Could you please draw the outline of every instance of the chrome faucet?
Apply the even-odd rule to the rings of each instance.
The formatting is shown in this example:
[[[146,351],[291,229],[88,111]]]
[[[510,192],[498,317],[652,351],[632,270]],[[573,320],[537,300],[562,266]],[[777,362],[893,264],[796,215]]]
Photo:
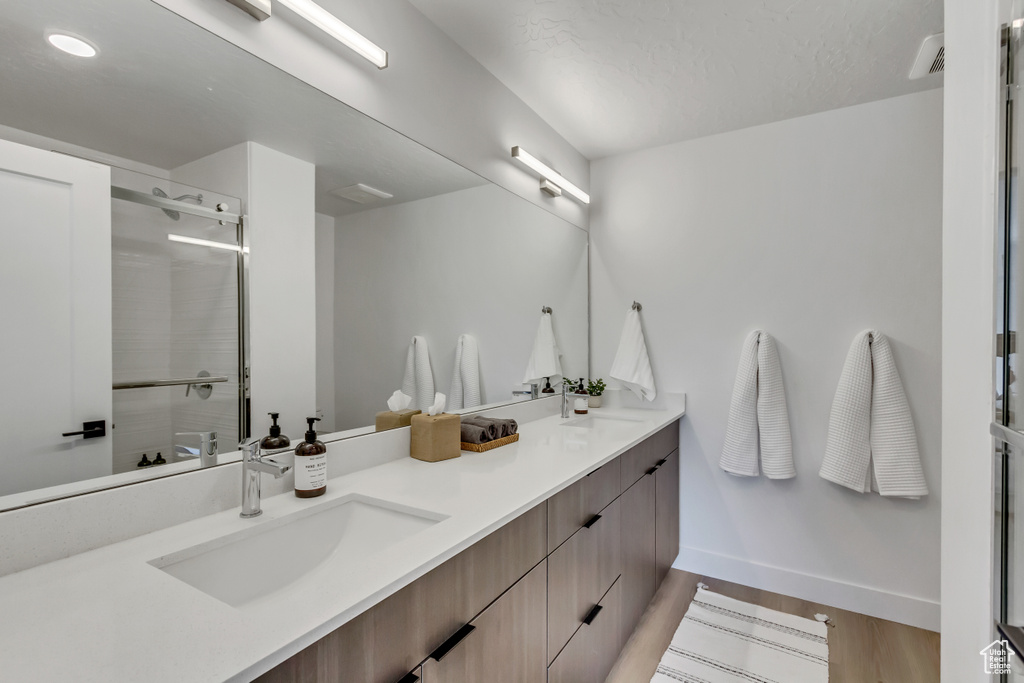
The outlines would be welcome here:
[[[261,455],[259,438],[254,438],[239,444],[242,452],[242,475],[243,479],[242,498],[242,509],[240,514],[241,518],[253,518],[262,514],[261,505],[261,473],[271,474],[276,479],[281,477],[291,469],[291,465],[284,465],[269,458],[265,458]]]
[[[527,396],[531,399],[535,399],[539,397],[539,392],[540,388],[538,383],[531,383],[529,384],[524,384],[522,390],[513,390],[513,397],[523,396]]]
[[[207,432],[190,432],[176,433],[174,437],[195,436],[199,437],[199,448],[194,448],[183,445],[175,444],[173,450],[176,454],[183,455],[187,457],[195,457],[199,458],[201,467],[209,467],[216,464],[218,449],[217,431],[209,431]]]

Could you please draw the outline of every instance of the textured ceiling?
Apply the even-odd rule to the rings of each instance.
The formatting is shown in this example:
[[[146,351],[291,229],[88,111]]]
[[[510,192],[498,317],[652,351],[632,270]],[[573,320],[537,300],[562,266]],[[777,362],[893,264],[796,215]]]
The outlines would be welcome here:
[[[0,2],[0,124],[169,170],[244,141],[253,141],[316,164],[316,210],[333,216],[371,208],[330,195],[331,190],[361,182],[395,195],[372,206],[404,202],[484,184],[485,180],[436,153],[153,3],[139,0],[43,0]],[[71,57],[50,47],[43,37],[51,30],[69,31],[87,38],[99,47],[99,56],[86,60]]]
[[[910,82],[907,77],[923,37],[944,30],[941,0],[410,0],[420,10],[495,75],[586,156],[591,159],[938,87],[941,75]]]

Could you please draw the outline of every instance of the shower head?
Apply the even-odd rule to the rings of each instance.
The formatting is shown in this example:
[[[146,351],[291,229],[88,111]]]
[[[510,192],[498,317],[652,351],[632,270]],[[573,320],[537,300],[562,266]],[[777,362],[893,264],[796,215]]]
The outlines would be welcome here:
[[[203,194],[194,195],[186,194],[173,198],[176,201],[194,201],[198,206],[203,203]],[[180,220],[180,212],[169,209],[161,209],[167,216],[176,221]],[[170,198],[160,187],[154,187],[151,193],[155,196],[163,198]]]

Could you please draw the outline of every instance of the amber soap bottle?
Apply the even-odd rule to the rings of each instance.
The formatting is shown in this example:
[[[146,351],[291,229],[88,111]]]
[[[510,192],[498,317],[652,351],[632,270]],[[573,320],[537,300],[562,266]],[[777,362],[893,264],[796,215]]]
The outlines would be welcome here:
[[[307,421],[309,428],[305,435],[305,440],[295,448],[294,469],[295,474],[294,489],[296,496],[302,498],[310,498],[322,495],[326,492],[327,484],[327,461],[326,456],[327,448],[321,441],[317,440],[317,434],[314,428],[315,422],[321,418],[307,417]]]

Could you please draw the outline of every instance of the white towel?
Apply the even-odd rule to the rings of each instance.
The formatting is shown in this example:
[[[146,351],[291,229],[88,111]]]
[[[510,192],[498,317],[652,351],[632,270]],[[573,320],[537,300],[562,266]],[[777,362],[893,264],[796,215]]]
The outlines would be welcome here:
[[[554,336],[552,322],[552,317],[550,313],[543,313],[536,333],[534,345],[523,380],[524,385],[550,377],[562,376],[562,371],[560,360],[561,354]]]
[[[876,490],[883,496],[918,498],[928,494],[920,459],[913,420],[887,337],[878,331],[866,330],[857,335],[850,348],[832,406],[825,454],[819,474],[823,478],[862,493]]]
[[[777,348],[773,337],[760,330],[755,330],[748,335],[744,342],[733,390],[724,445],[720,465],[725,471],[741,476],[759,476],[762,470],[766,477],[773,479],[786,479],[795,477],[788,412]]]
[[[414,399],[411,408],[423,410],[431,406],[434,401],[434,383],[430,364],[428,344],[425,338],[421,336],[414,336],[409,347],[402,388],[402,392]]]
[[[474,337],[464,334],[459,337],[457,341],[453,374],[450,390],[448,396],[448,409],[461,409],[479,406],[481,401],[478,344]]]
[[[610,377],[618,380],[638,397],[650,401],[654,400],[657,394],[639,313],[636,309],[631,309],[627,314],[616,355],[610,370]]]

